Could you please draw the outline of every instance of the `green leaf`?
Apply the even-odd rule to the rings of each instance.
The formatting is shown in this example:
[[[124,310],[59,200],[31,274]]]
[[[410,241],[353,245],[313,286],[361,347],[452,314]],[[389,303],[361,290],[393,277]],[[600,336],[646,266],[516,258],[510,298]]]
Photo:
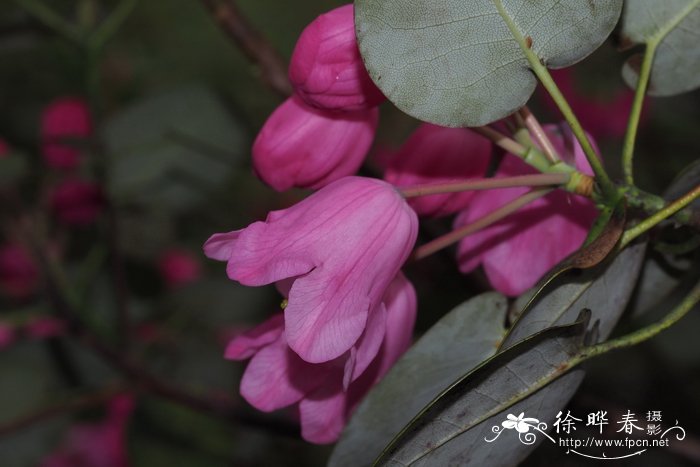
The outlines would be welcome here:
[[[189,209],[206,200],[210,190],[220,188],[240,160],[245,142],[242,131],[216,96],[206,89],[199,87],[186,87],[174,91],[149,97],[128,108],[108,121],[103,131],[104,139],[110,154],[109,189],[112,196],[122,202],[132,202],[166,209],[178,212]]]
[[[535,90],[537,81],[531,70],[524,47],[528,47],[544,65],[553,68],[562,68],[576,63],[598,48],[616,25],[622,9],[622,0],[442,0],[355,0],[356,22],[359,47],[370,75],[381,90],[401,110],[419,119],[445,126],[481,126],[505,117],[524,105]]]
[[[423,336],[396,364],[385,378],[370,393],[363,401],[352,418],[332,455],[329,463],[330,467],[369,465],[402,427],[431,400],[456,379],[494,354],[504,334],[504,325],[507,301],[502,295],[487,292],[460,305],[444,317]]]
[[[623,44],[630,46],[634,44],[645,44],[657,47],[651,71],[648,93],[654,96],[668,96],[683,93],[700,87],[700,49],[697,45],[700,26],[700,0],[626,0],[622,24]],[[623,68],[623,78],[634,89],[638,80],[642,55],[636,54],[627,61]]]
[[[523,413],[546,422],[556,416],[555,408],[565,404],[573,393],[569,388],[577,386],[582,377],[582,370],[569,371],[569,365],[584,345],[584,336],[588,323],[587,317],[585,313],[574,325],[547,329],[497,355],[451,386],[414,419],[384,452],[377,465],[428,466],[457,465],[461,466],[518,465],[533,447],[521,443],[516,436],[511,438],[504,437],[497,444],[485,441],[493,437],[492,426],[499,426],[506,418],[505,411],[516,414]],[[567,390],[544,393],[538,389],[558,379],[552,387],[563,386]]]

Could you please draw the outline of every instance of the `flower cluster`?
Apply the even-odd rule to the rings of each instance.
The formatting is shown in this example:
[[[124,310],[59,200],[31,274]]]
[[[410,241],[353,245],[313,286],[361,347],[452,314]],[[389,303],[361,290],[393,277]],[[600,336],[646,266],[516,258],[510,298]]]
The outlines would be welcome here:
[[[384,99],[363,67],[355,40],[352,5],[346,5],[321,16],[305,29],[294,50],[289,75],[295,93],[268,118],[253,146],[253,167],[260,178],[278,191],[298,186],[317,190],[295,206],[270,213],[264,222],[256,222],[243,229],[214,235],[203,245],[207,257],[227,262],[228,278],[248,286],[275,284],[283,298],[282,307],[261,325],[230,338],[225,355],[232,360],[251,360],[241,381],[241,394],[250,404],[265,412],[292,406],[298,407],[303,438],[315,443],[335,442],[357,403],[409,346],[416,315],[416,292],[401,271],[416,241],[419,216],[440,217],[456,214],[455,227],[469,224],[521,195],[527,188],[433,194],[405,200],[401,188],[465,182],[486,177],[493,150],[491,141],[471,130],[421,124],[400,149],[384,159],[384,181],[353,176],[361,165],[374,138],[378,115],[377,105]],[[518,213],[460,242],[459,267],[466,274],[482,264],[493,287],[510,296],[522,293],[552,267],[581,244],[596,212],[591,202],[575,199],[564,192],[554,192]],[[591,170],[570,134],[548,126],[548,134],[567,162],[587,174]],[[527,175],[534,170],[513,155],[505,155],[495,177]]]
[[[283,191],[293,187],[317,189],[337,179],[353,174],[359,169],[373,142],[379,118],[378,106],[385,98],[372,82],[361,61],[355,37],[353,5],[349,4],[321,15],[304,30],[296,45],[290,64],[289,75],[295,93],[271,114],[255,141],[252,150],[254,170],[261,179],[276,190]]]

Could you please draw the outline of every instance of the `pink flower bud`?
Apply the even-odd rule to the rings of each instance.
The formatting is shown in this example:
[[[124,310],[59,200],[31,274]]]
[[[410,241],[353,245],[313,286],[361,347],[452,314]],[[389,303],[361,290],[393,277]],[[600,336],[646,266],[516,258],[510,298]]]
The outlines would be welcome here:
[[[0,322],[0,350],[3,350],[11,346],[15,342],[16,335],[14,327],[8,324]]]
[[[311,363],[320,363],[335,359],[351,349],[357,342],[380,305],[385,291],[411,252],[417,235],[417,217],[397,191],[390,185],[380,180],[357,177],[346,177],[327,186],[290,208],[270,213],[265,222],[255,222],[243,230],[213,235],[203,246],[208,257],[228,262],[227,272],[230,278],[245,285],[256,286],[280,282],[280,289],[289,296],[285,313],[286,339],[290,347],[304,360]]]
[[[534,286],[549,270],[581,246],[597,215],[597,211],[592,201],[561,190],[557,190],[529,204],[514,214],[462,240],[458,248],[458,259],[461,272],[467,273],[482,265],[492,287],[506,295],[517,296]],[[455,228],[470,224],[527,192],[528,188],[510,188],[484,191],[476,194],[467,208],[458,215],[455,221]],[[564,160],[575,165],[581,172],[591,175],[592,171],[580,146],[574,139],[568,127],[562,132],[554,125],[546,125],[545,130]],[[496,175],[506,177],[535,173],[534,169],[515,156],[507,154]]]
[[[39,317],[26,324],[25,328],[25,332],[29,338],[40,340],[61,336],[66,333],[66,325],[63,320],[53,317]]]
[[[291,97],[275,110],[262,128],[253,145],[253,163],[255,171],[262,180],[276,190],[283,191],[293,187],[318,189],[340,178],[356,173],[368,152],[373,141],[378,121],[378,109],[346,113],[332,113],[312,108],[303,103],[298,97]]]
[[[397,154],[392,157],[386,170],[384,178],[395,186],[402,187],[464,181],[469,179],[485,177],[491,155],[491,143],[483,137],[467,129],[447,128],[423,123],[411,136]],[[430,216],[443,216],[453,214],[465,208],[476,192],[466,192],[425,196],[409,199],[409,203],[419,215]]]
[[[197,280],[201,274],[201,266],[199,260],[191,252],[180,249],[171,249],[165,251],[158,260],[158,267],[161,276],[167,285],[171,287],[178,287],[186,285]]]
[[[50,204],[53,212],[57,219],[64,224],[82,226],[88,225],[94,222],[104,208],[105,202],[104,195],[100,187],[96,184],[91,182],[80,180],[66,180],[56,187],[50,195]]]
[[[33,294],[37,287],[39,279],[39,271],[28,251],[19,245],[15,244],[6,244],[0,247],[0,292],[10,298],[19,300],[27,298]]]
[[[356,41],[353,4],[348,4],[320,16],[307,26],[298,40],[291,59],[289,73],[290,80],[297,94],[309,104],[323,109],[348,111],[368,109],[382,103],[386,99],[372,81],[363,64]]]
[[[79,165],[81,151],[77,146],[84,144],[84,140],[92,134],[92,123],[88,106],[82,98],[65,97],[54,101],[45,108],[42,115],[41,128],[42,149],[45,162],[50,167],[56,169],[73,169]]]

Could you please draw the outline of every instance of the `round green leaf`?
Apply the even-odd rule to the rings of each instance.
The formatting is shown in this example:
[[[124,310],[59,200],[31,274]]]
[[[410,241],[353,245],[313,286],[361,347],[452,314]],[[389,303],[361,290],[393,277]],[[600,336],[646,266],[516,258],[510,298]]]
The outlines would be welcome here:
[[[623,17],[622,32],[625,45],[658,43],[650,77],[648,93],[655,96],[668,96],[683,93],[700,87],[700,47],[697,46],[700,27],[700,0],[627,0]],[[639,68],[642,58],[637,54],[630,58],[623,67],[623,77],[631,87],[635,87],[639,77]]]
[[[609,35],[621,14],[622,0],[440,0],[356,0],[356,23],[359,47],[371,77],[387,97],[403,111],[421,120],[452,127],[479,126],[501,119],[524,105],[535,90],[537,81],[531,70],[525,53],[518,40],[529,46],[542,63],[551,68],[566,67],[582,59],[595,50]]]

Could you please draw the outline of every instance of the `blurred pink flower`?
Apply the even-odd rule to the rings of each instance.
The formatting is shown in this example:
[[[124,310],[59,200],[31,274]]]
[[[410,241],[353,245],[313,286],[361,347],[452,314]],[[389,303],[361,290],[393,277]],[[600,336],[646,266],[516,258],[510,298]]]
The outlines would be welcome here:
[[[14,299],[24,299],[32,295],[35,291],[38,285],[39,279],[39,272],[37,267],[28,251],[23,247],[17,244],[5,244],[0,247],[0,293]]]
[[[252,151],[254,171],[262,180],[276,190],[283,191],[293,187],[312,188],[316,189],[345,176],[352,175],[359,169],[373,141],[378,121],[378,109],[341,113],[332,113],[312,108],[305,104],[298,97],[293,96],[276,109],[266,122],[255,140]]]
[[[74,179],[64,181],[53,189],[50,195],[50,203],[53,213],[60,222],[70,225],[76,225],[81,226],[88,225],[94,222],[104,209],[105,203],[104,195],[99,185],[92,182]]]
[[[28,337],[34,339],[43,339],[60,336],[66,334],[66,324],[63,320],[53,317],[46,316],[44,317],[37,317],[25,325],[24,330]]]
[[[611,138],[622,138],[626,133],[629,115],[634,98],[634,94],[629,88],[620,88],[608,98],[584,94],[576,85],[574,68],[566,68],[552,71],[552,76],[580,121],[581,125],[596,139]],[[541,89],[545,104],[557,115],[560,115],[558,108],[547,92]],[[646,120],[646,112],[642,112],[642,125]]]
[[[16,335],[15,328],[11,324],[0,322],[0,350],[4,350],[10,346],[14,343],[16,339]]]
[[[489,164],[491,152],[491,142],[468,129],[447,128],[425,123],[420,126],[410,137],[399,151],[391,159],[387,167],[384,178],[390,183],[398,187],[405,187],[465,180],[484,177]],[[409,199],[409,203],[419,215],[430,216],[443,216],[452,214],[467,207],[475,192],[466,192],[425,196]]]
[[[129,467],[126,443],[126,429],[128,421],[134,408],[134,402],[131,396],[124,395],[117,397],[110,402],[107,416],[103,421],[95,423],[82,423],[71,428],[60,447],[42,460],[40,467]]]
[[[495,289],[509,296],[517,296],[529,289],[553,267],[581,246],[598,213],[592,201],[558,190],[531,203],[512,215],[462,240],[458,248],[458,258],[461,272],[467,273],[482,265],[491,284]],[[468,208],[460,213],[455,221],[455,227],[460,227],[471,223],[527,192],[527,188],[512,188],[480,192],[475,195]],[[574,163],[581,172],[592,175],[591,169],[579,144],[575,141],[568,127],[549,125],[544,127],[558,151],[567,162]],[[513,155],[507,154],[496,175],[504,177],[535,173],[532,168]],[[566,148],[574,148],[573,153]]]
[[[88,105],[83,99],[75,97],[63,97],[52,102],[44,109],[41,119],[41,136],[43,157],[48,166],[55,169],[73,169],[79,165],[81,150],[76,146],[83,144],[83,140],[89,137],[92,132],[92,123]]]
[[[278,313],[261,325],[232,339],[226,350],[226,358],[237,360],[252,359],[245,372],[241,384],[241,394],[250,404],[263,411],[269,412],[298,403],[303,438],[311,442],[322,444],[337,440],[352,411],[372,386],[382,378],[394,363],[409,347],[416,316],[416,296],[412,285],[400,272],[387,289],[379,306],[378,312],[373,314],[357,347],[334,360],[318,364],[309,363],[303,360],[288,346],[283,315]]]
[[[297,94],[310,105],[329,110],[365,110],[378,105],[386,99],[372,81],[363,64],[356,41],[353,4],[348,4],[321,15],[308,25],[301,35],[296,45],[290,62],[289,77]]]
[[[0,158],[4,158],[5,157],[9,154],[10,150],[10,148],[6,141],[4,139],[0,138]]]
[[[228,262],[227,272],[230,278],[245,285],[258,286],[277,282],[280,289],[290,299],[285,311],[286,338],[289,345],[302,359],[312,363],[328,362],[342,355],[354,346],[372,319],[388,286],[410,253],[417,236],[417,217],[394,187],[380,180],[358,177],[346,177],[327,186],[290,208],[270,213],[265,222],[256,222],[241,230],[213,235],[204,246],[206,256]]]
[[[180,287],[198,280],[201,275],[201,265],[198,257],[186,250],[177,248],[173,248],[165,251],[161,254],[158,260],[157,265],[161,276],[167,285],[171,287]]]

